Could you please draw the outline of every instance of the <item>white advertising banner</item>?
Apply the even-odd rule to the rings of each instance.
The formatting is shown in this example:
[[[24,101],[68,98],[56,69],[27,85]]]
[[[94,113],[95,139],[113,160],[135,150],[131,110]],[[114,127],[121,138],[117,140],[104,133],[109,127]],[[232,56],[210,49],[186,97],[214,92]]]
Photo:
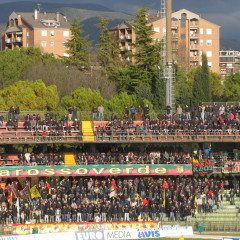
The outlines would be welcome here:
[[[56,240],[76,240],[76,236],[74,232],[65,232],[61,233],[57,233],[41,234],[23,235],[19,235],[13,236],[15,235],[9,236],[0,236],[0,240]]]
[[[136,239],[138,238],[137,229],[120,229],[118,230],[104,230],[104,236],[106,240],[121,240],[132,239]]]
[[[162,234],[166,237],[173,237],[188,236],[192,236],[193,234],[193,230],[191,226],[180,226],[176,225],[170,226],[166,225],[159,228],[159,229]]]

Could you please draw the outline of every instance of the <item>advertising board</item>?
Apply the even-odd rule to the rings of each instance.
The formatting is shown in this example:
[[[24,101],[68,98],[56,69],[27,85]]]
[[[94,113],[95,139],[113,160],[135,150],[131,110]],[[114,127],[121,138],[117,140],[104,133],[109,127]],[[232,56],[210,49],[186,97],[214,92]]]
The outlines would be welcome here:
[[[155,165],[147,164],[128,164],[126,165],[85,165],[77,166],[79,165],[69,166],[13,166],[5,166],[0,168],[0,177],[3,178],[15,177],[19,178],[24,177],[33,177],[40,176],[44,177],[59,176],[140,176],[144,175],[149,176],[163,176],[186,175],[192,175],[192,164],[153,164]]]
[[[104,240],[104,232],[101,230],[93,230],[91,231],[84,231],[78,232],[76,233],[77,239],[78,240]]]

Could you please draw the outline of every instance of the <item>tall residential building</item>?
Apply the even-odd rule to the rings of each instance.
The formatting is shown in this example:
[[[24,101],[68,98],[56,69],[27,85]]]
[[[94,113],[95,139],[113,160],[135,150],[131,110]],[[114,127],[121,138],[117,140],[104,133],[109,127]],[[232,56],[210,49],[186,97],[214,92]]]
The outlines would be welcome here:
[[[220,72],[223,77],[229,74],[240,73],[240,53],[239,51],[229,50],[221,50],[220,53]]]
[[[220,26],[217,25],[206,20],[199,15],[185,9],[183,9],[176,12],[172,13],[172,43],[173,59],[184,67],[189,68],[201,65],[201,56],[204,52],[207,55],[209,67],[215,72],[219,72],[219,56],[220,34]],[[136,35],[130,22],[123,21],[122,23],[110,30],[115,32],[118,37],[120,44],[121,57],[126,58],[128,51],[132,51],[131,44],[136,40]],[[153,33],[152,38],[157,41],[161,41],[166,33],[166,29],[165,25],[166,19],[162,18],[158,13],[155,17],[148,17],[149,22],[152,26]]]
[[[12,49],[22,47],[36,47],[41,49],[45,53],[53,53],[57,57],[64,56],[68,56],[67,51],[65,44],[71,36],[70,29],[70,24],[67,19],[66,16],[61,13],[53,13],[39,12],[37,9],[33,12],[12,12],[9,18],[5,32],[2,35],[2,49]]]

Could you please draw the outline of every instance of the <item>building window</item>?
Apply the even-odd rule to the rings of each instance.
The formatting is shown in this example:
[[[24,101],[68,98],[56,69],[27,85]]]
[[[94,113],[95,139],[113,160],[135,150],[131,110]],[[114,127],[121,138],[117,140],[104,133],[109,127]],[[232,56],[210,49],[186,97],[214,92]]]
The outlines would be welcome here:
[[[181,40],[186,40],[186,34],[181,34]]]
[[[207,57],[212,57],[212,51],[207,51],[206,54]]]
[[[41,36],[44,37],[48,36],[47,35],[47,30],[42,30],[41,32]]]
[[[52,30],[50,34],[52,35],[50,36],[54,36],[55,32],[54,34],[54,30]]]
[[[63,36],[65,37],[69,37],[69,31],[63,31]]]
[[[206,34],[208,35],[212,35],[212,29],[206,29]]]
[[[26,32],[26,36],[29,37],[29,32]]]
[[[182,13],[181,16],[181,27],[184,28],[186,27],[187,15],[186,13]]]
[[[206,40],[206,45],[208,46],[212,46],[212,40]]]
[[[163,33],[166,33],[166,28],[163,28]]]
[[[50,44],[50,47],[54,47],[55,45],[54,41],[53,43],[52,41]]]
[[[203,35],[204,31],[204,29],[202,28],[200,28],[200,34]]]
[[[158,27],[154,27],[154,32],[159,33],[160,33],[160,28]]]
[[[47,46],[47,42],[46,41],[42,41],[41,43],[41,47],[46,48]]]

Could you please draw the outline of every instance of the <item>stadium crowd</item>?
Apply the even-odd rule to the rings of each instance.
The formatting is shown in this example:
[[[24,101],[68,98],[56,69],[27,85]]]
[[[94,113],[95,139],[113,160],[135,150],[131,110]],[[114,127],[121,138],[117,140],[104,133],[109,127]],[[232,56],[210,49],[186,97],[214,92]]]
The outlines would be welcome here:
[[[39,193],[30,201],[28,197],[14,198],[12,202],[7,202],[7,192],[1,189],[0,200],[1,204],[0,219],[1,223],[52,222],[72,222],[101,221],[121,221],[161,220],[177,221],[184,220],[190,222],[196,213],[212,213],[215,207],[220,208],[223,200],[224,189],[230,188],[228,180],[225,181],[211,178],[210,179],[204,178],[180,177],[163,178],[157,177],[156,178],[148,177],[141,178],[135,177],[113,179],[107,178],[53,178],[48,182],[42,178],[37,186]],[[239,188],[238,182],[231,188],[230,193],[233,199]],[[19,189],[21,185],[17,184]]]
[[[227,162],[231,161],[239,161],[239,151],[235,148],[232,153],[224,152],[215,152],[208,148],[191,153],[187,151],[160,148],[156,151],[123,151],[113,148],[112,150],[106,151],[91,152],[87,151],[76,152],[74,155],[77,165],[85,165],[108,164],[191,164],[196,161],[200,163],[202,162],[206,163],[207,162],[213,165],[221,167]],[[41,152],[34,152],[30,153],[25,153],[14,154],[14,161],[9,161],[13,156],[13,154],[8,154],[4,153],[0,154],[0,166],[12,165],[25,166],[48,165],[64,165],[64,153],[49,152],[45,153]]]
[[[191,134],[200,133],[219,134],[223,133],[228,134],[235,134],[239,133],[240,127],[240,106],[228,106],[224,107],[223,105],[219,107],[215,106],[210,106],[200,106],[196,109],[192,109],[187,106],[183,109],[179,106],[174,114],[167,113],[158,117],[157,119],[150,119],[148,106],[140,115],[136,109],[133,113],[131,109],[126,108],[123,119],[119,119],[116,114],[113,114],[110,121],[105,125],[96,127],[96,134],[102,138],[109,135],[137,135],[150,133],[155,135],[162,134]],[[137,122],[133,121],[137,119]]]

